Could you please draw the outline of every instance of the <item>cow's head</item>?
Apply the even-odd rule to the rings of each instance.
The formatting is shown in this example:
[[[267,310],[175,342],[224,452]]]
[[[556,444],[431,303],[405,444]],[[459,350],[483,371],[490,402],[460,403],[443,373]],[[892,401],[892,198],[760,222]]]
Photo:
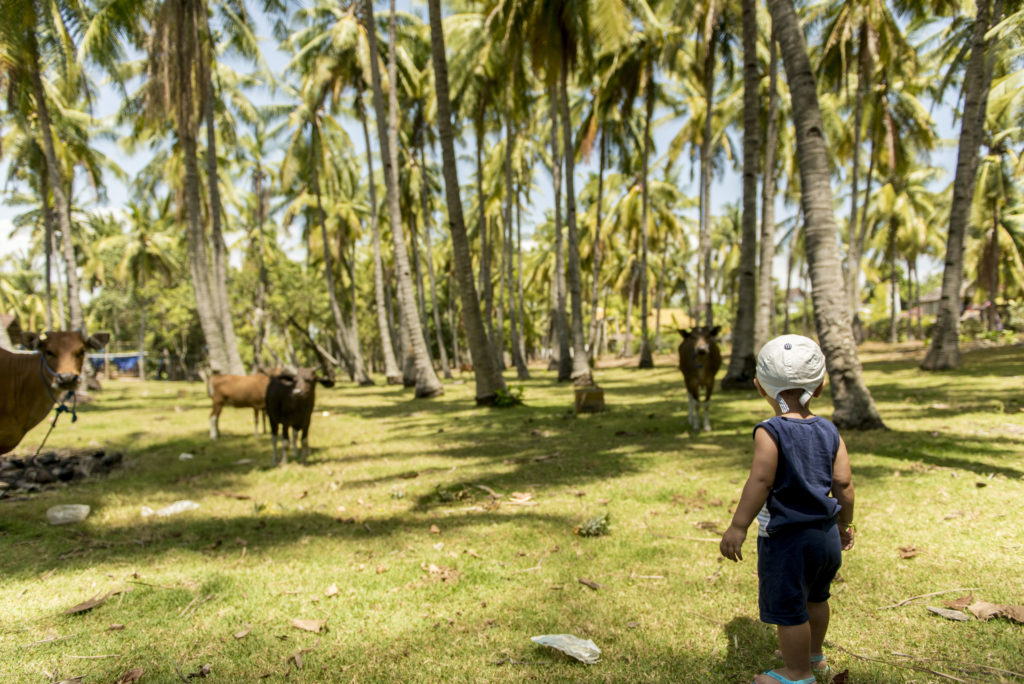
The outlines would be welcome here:
[[[316,382],[327,388],[333,387],[334,383],[332,379],[323,377],[319,375],[316,368],[308,367],[299,367],[293,371],[281,373],[276,377],[287,386],[291,386],[291,394],[298,396],[309,395],[313,390]]]
[[[75,388],[78,382],[87,350],[99,350],[106,346],[111,336],[107,332],[97,333],[87,338],[80,332],[74,331],[38,333],[24,332],[22,336],[22,343],[27,349],[41,352],[45,378],[50,381],[53,387],[60,390],[70,390]]]
[[[685,340],[692,340],[693,348],[693,353],[700,355],[709,353],[712,343],[717,342],[717,336],[721,329],[720,325],[709,328],[705,326],[699,326],[690,330],[678,329],[678,331]]]

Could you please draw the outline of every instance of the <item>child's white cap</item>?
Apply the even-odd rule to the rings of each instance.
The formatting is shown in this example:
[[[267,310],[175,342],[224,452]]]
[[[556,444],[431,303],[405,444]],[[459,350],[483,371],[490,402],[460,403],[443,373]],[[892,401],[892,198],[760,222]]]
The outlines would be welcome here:
[[[800,400],[800,405],[806,405],[813,393],[822,382],[825,375],[825,358],[819,346],[812,340],[804,336],[791,334],[777,337],[766,343],[758,355],[756,370],[756,376],[759,383],[768,395],[777,399],[780,393],[785,390],[799,388],[804,390]]]

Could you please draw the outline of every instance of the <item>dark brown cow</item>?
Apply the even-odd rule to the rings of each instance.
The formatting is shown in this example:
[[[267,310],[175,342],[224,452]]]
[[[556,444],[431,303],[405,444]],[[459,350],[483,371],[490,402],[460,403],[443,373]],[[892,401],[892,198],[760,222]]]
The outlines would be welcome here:
[[[209,379],[209,393],[213,401],[210,417],[210,438],[215,441],[219,436],[219,416],[224,406],[252,408],[254,413],[254,434],[258,434],[261,411],[265,416],[266,394],[270,379],[270,374],[261,372],[251,375],[228,375],[214,374]]]
[[[301,431],[302,451],[301,463],[305,463],[309,453],[308,434],[313,409],[315,402],[315,387],[318,383],[329,389],[334,385],[333,379],[320,377],[314,368],[300,367],[293,373],[283,373],[271,378],[267,389],[266,410],[270,422],[274,465],[278,464],[278,453],[277,442],[279,426],[283,428],[283,435],[287,442],[283,449],[282,462],[287,463],[288,445],[292,447],[293,458],[298,458],[298,432]]]
[[[706,432],[711,430],[709,418],[709,403],[713,391],[715,377],[721,365],[721,355],[716,337],[720,330],[719,326],[708,329],[705,325],[688,330],[678,329],[683,339],[678,348],[679,358],[679,367],[684,376],[689,398],[689,420],[691,428],[695,431],[701,428],[699,412],[702,406],[704,414],[703,428]],[[704,398],[702,403],[699,394],[704,389]]]
[[[108,333],[97,333],[87,339],[81,332],[66,332],[22,333],[22,344],[36,353],[18,353],[0,349],[0,454],[12,451],[28,431],[41,422],[66,392],[74,391],[78,384],[87,349],[98,350],[105,347],[110,337]]]

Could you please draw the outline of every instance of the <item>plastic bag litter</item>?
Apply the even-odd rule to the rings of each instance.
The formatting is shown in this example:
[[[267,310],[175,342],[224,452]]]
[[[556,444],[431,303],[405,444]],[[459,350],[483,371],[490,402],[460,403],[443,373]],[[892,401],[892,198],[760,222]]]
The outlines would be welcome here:
[[[586,664],[596,664],[600,657],[601,651],[593,641],[588,639],[584,640],[570,634],[557,634],[555,635],[544,635],[531,637],[531,640],[538,644],[554,648]]]
[[[194,459],[194,454],[185,452],[179,454],[179,461],[183,461],[190,460]]]
[[[52,525],[63,525],[82,521],[90,514],[90,508],[88,505],[76,504],[55,505],[46,511],[46,515],[48,522]]]
[[[141,511],[142,517],[148,517],[155,514],[159,517],[165,517],[191,510],[197,509],[201,506],[194,501],[188,500],[180,500],[173,503],[168,506],[155,511],[147,506],[143,506]]]

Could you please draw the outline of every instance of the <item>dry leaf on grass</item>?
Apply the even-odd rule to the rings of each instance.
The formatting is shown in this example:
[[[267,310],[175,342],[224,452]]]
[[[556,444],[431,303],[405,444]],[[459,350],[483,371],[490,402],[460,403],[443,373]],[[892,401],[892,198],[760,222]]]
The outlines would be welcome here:
[[[290,624],[295,628],[315,633],[319,633],[328,620],[298,619],[293,619]]]
[[[103,604],[111,595],[107,594],[105,595],[97,595],[66,610],[63,614],[67,615],[83,613],[91,610]]]
[[[899,554],[902,559],[908,559],[914,557],[920,553],[919,549],[912,545],[904,547],[898,547]]]
[[[716,534],[724,534],[720,527],[718,523],[709,521],[702,521],[695,523],[695,527],[698,529],[710,531]]]
[[[116,631],[124,630],[126,625],[118,623],[114,623],[109,626],[105,631],[109,632]]]
[[[435,524],[430,525],[430,533],[435,534],[440,534],[441,532],[440,528]]]
[[[588,587],[593,590],[597,590],[603,586],[598,583],[588,579],[584,578],[578,578],[578,582],[583,585]]]
[[[971,620],[969,616],[959,610],[954,610],[932,606],[928,606],[927,610],[947,619],[958,621],[966,621]]]
[[[252,627],[247,625],[243,630],[237,632],[232,635],[236,640],[240,640],[250,634]]]
[[[974,602],[974,597],[972,593],[954,600],[944,601],[944,605],[948,608],[961,611]]]
[[[831,680],[831,684],[848,684],[849,680],[849,670],[844,670],[838,673],[833,676]]]
[[[537,505],[537,502],[533,501],[533,494],[526,492],[514,492],[509,495],[509,505]]]
[[[421,569],[428,573],[429,575],[439,579],[444,582],[457,579],[458,575],[458,571],[452,568],[431,564],[421,564]]]
[[[118,678],[115,684],[132,684],[140,679],[144,672],[144,668],[138,667],[127,671]]]
[[[1024,606],[1020,605],[1014,605],[996,604],[984,601],[977,601],[966,608],[979,619],[985,621],[995,617],[1003,617],[1018,622],[1024,623]]]
[[[331,597],[336,595],[339,593],[339,589],[336,584],[332,584],[326,588],[325,593],[325,597]]]

